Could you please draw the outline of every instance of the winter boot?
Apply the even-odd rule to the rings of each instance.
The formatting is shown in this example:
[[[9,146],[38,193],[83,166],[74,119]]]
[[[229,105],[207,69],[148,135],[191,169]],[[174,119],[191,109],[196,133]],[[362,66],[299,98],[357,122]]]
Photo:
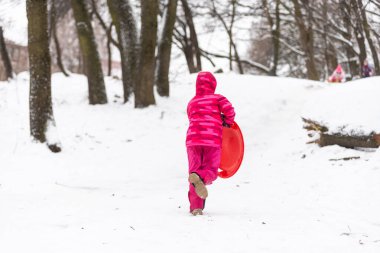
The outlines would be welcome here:
[[[188,181],[192,184],[194,185],[196,194],[201,198],[204,199],[206,199],[208,195],[208,193],[207,189],[205,185],[199,176],[195,173],[191,173],[189,176]]]
[[[195,216],[199,215],[203,215],[203,213],[202,209],[193,209],[195,210],[191,211],[191,214]]]

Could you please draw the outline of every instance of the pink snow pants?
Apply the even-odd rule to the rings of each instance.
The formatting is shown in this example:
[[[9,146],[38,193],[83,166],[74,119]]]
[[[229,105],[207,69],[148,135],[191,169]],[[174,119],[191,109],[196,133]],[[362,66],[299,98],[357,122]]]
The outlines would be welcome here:
[[[221,147],[199,146],[188,146],[187,149],[189,165],[189,173],[196,173],[202,180],[207,186],[217,179],[218,168],[219,168],[221,157]],[[190,211],[197,209],[204,209],[205,204],[205,200],[201,198],[196,194],[194,186],[191,184],[189,184],[189,189],[188,196],[190,203]]]

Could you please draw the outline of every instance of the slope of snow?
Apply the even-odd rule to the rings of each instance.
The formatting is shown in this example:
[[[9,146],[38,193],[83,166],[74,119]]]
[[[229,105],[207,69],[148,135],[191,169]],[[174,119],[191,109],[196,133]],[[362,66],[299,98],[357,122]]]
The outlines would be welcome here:
[[[338,84],[334,84],[323,90],[315,94],[313,98],[310,100],[303,113],[304,117],[320,121],[329,128],[330,133],[338,132],[350,134],[369,134],[372,132],[380,133],[380,110],[378,110],[380,77],[376,76],[369,79],[360,79],[355,81]]]
[[[380,152],[376,150],[350,150],[334,146],[322,148],[305,144],[307,138],[301,119],[305,112],[317,111],[309,102],[331,91],[338,106],[345,105],[346,94],[351,86],[332,88],[322,83],[293,79],[235,75],[231,74],[217,75],[218,85],[217,92],[223,94],[234,104],[237,114],[236,120],[244,133],[246,148],[243,164],[235,176],[229,179],[218,179],[210,188],[204,216],[193,217],[188,212],[187,187],[187,159],[184,145],[187,122],[185,110],[188,101],[194,94],[195,75],[178,76],[172,85],[170,98],[157,98],[158,105],[139,110],[133,109],[133,101],[122,105],[122,86],[120,80],[106,79],[109,105],[89,106],[87,102],[87,83],[85,77],[76,74],[66,78],[59,74],[53,75],[53,96],[55,118],[63,152],[54,155],[43,145],[30,142],[28,124],[28,75],[23,73],[10,83],[0,82],[0,252],[150,252],[319,252],[380,252]],[[379,89],[373,86],[379,79],[366,79],[356,86],[356,93],[370,98]],[[364,108],[370,104],[356,104],[363,110],[357,110],[352,106],[347,107],[355,119],[358,112],[369,111],[376,113],[378,107]],[[328,100],[317,105],[320,110],[329,113],[335,102]],[[349,156],[360,156],[360,159],[330,161]]]

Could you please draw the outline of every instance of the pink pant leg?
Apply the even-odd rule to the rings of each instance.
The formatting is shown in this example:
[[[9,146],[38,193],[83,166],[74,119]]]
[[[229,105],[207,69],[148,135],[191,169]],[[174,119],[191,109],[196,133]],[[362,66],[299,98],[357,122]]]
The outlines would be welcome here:
[[[187,149],[189,164],[189,173],[196,173],[202,180],[206,185],[210,184],[217,179],[218,167],[219,169],[221,154],[221,147],[196,146],[188,146]],[[190,211],[198,208],[202,209],[204,208],[205,200],[201,199],[195,192],[194,186],[190,184],[188,193],[190,204]]]
[[[194,210],[195,209],[202,209],[203,211],[205,204],[205,199],[200,198],[196,193],[195,191],[195,187],[191,184],[189,184],[188,199],[189,197],[190,207],[190,211]]]

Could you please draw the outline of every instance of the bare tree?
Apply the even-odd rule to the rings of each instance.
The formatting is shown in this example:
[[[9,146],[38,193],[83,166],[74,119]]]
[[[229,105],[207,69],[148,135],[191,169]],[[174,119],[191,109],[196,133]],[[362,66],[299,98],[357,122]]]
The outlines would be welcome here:
[[[7,79],[13,78],[13,73],[11,61],[8,53],[3,35],[3,29],[0,25],[0,53],[2,60],[3,61]]]
[[[176,18],[177,0],[168,0],[163,17],[163,26],[158,44],[158,50],[155,83],[157,87],[158,94],[162,96],[169,96],[169,72],[171,52],[172,40],[174,25]]]
[[[249,17],[264,16],[263,13],[258,13],[258,10],[262,10],[262,1],[256,3],[251,5],[245,5],[241,3],[244,1],[236,1],[232,6],[229,1],[228,4],[224,4],[220,1],[213,0],[213,2],[209,1],[207,6],[209,13],[214,20],[214,24],[224,23],[223,28],[226,32],[228,37],[227,44],[228,42],[228,52],[226,53],[217,52],[212,49],[201,48],[202,55],[214,65],[213,60],[215,58],[228,59],[230,68],[231,70],[234,62],[238,68],[239,73],[245,72],[254,73],[261,73],[270,74],[272,66],[271,61],[264,60],[259,56],[254,54],[252,49],[258,46],[261,42],[257,43],[257,41],[253,42],[251,47],[244,57],[241,57],[238,52],[236,43],[239,39],[235,33],[235,28],[240,34],[243,28],[239,27],[236,22],[242,19],[248,19]],[[273,50],[268,50],[268,59],[272,58]],[[254,34],[260,36],[260,31],[251,34]],[[267,40],[264,44],[268,45]]]
[[[110,24],[106,24],[105,20],[103,18],[98,10],[97,3],[95,0],[91,0],[92,6],[91,4],[92,10],[92,12],[95,16],[98,19],[99,23],[105,32],[107,36],[107,44],[106,42],[108,57],[108,71],[107,75],[110,76],[112,75],[112,51],[111,44],[113,45],[120,50],[120,44],[113,38],[112,33],[112,29],[114,25],[114,22],[110,22]],[[110,13],[111,15],[112,17],[112,13]]]
[[[360,66],[362,69],[364,60],[367,58],[367,54],[365,42],[365,36],[363,30],[361,18],[360,16],[361,14],[356,0],[352,0],[350,1],[351,13],[354,15],[350,17],[353,21],[353,23],[354,33],[358,44],[359,50],[359,58]]]
[[[56,0],[50,0],[52,1],[50,15],[50,23],[51,35],[53,38],[56,50],[57,56],[57,64],[59,68],[65,76],[69,76],[68,72],[66,70],[62,61],[62,57],[61,48],[58,36],[57,35],[57,27],[56,29],[57,23],[57,19],[58,19],[57,15],[57,11]]]
[[[157,35],[157,26],[158,4],[157,0],[141,0],[141,32],[139,54],[138,70],[138,74],[136,79],[135,96],[135,108],[143,108],[155,104],[154,92],[153,88],[154,84],[155,56],[156,43]]]
[[[317,49],[319,52],[316,57],[320,59],[319,71],[324,78],[327,79],[329,75],[333,72],[338,64],[337,53],[335,46],[330,36],[330,30],[331,22],[336,22],[334,17],[329,17],[329,12],[335,12],[334,7],[330,8],[330,6],[334,6],[334,4],[329,4],[328,0],[319,1],[315,6],[314,11],[314,28],[316,32],[315,41],[320,41],[320,43],[317,43]],[[321,57],[318,56],[321,55]]]
[[[84,0],[71,0],[71,3],[76,23],[76,26],[79,39],[79,42],[83,57],[85,66],[85,73],[88,79],[89,95],[89,100],[90,104],[103,104],[107,103],[107,99],[104,80],[99,54],[98,52],[93,30],[90,20],[88,12]]]
[[[201,55],[202,55],[201,50],[199,46],[198,40],[198,36],[196,30],[193,19],[193,14],[189,4],[187,0],[181,0],[182,11],[183,13],[183,18],[181,15],[177,15],[177,22],[178,26],[174,30],[174,37],[178,44],[179,42],[179,47],[184,53],[189,71],[190,73],[194,73],[198,72],[202,70]]]
[[[367,39],[368,44],[370,48],[372,56],[374,62],[375,70],[375,74],[380,74],[380,66],[378,54],[375,46],[373,42],[371,32],[369,23],[368,23],[366,11],[365,7],[363,5],[362,0],[357,0],[358,4],[358,7],[360,11],[362,21],[363,29]]]
[[[211,0],[211,7],[212,15],[217,17],[217,18],[222,24],[228,36],[229,40],[229,46],[230,70],[232,70],[232,64],[233,60],[231,59],[235,58],[238,66],[239,72],[240,74],[244,74],[243,66],[240,60],[240,58],[234,38],[233,33],[233,29],[235,21],[236,15],[236,10],[238,2],[237,0],[229,0],[228,4],[231,6],[231,12],[226,15],[230,17],[230,21],[229,24],[225,21],[225,17],[220,13],[219,12],[215,4],[215,0]],[[234,53],[234,58],[233,56]]]
[[[272,16],[270,7],[267,0],[262,0],[262,4],[264,9],[264,12],[267,17],[268,22],[271,34],[271,38],[273,47],[273,60],[271,69],[269,74],[273,76],[277,76],[277,70],[279,58],[280,44],[280,0],[275,0],[275,8],[274,19]]]
[[[319,75],[316,64],[315,60],[314,51],[315,45],[314,47],[314,42],[313,17],[313,11],[310,4],[308,0],[301,0],[303,5],[297,0],[292,0],[294,6],[295,20],[299,30],[299,34],[301,46],[305,54],[305,58],[308,78],[312,80],[319,80]],[[306,13],[306,21],[302,14],[302,8],[303,6]]]
[[[132,91],[135,86],[136,78],[137,54],[137,30],[136,23],[134,19],[132,7],[129,0],[108,0],[107,2],[112,18],[113,22],[115,25],[118,37],[119,45],[120,56],[121,58],[122,74],[124,93],[124,102],[127,102]]]
[[[28,23],[28,44],[30,68],[30,95],[29,99],[30,111],[30,132],[32,137],[36,140],[43,143],[46,142],[51,151],[60,153],[61,149],[59,144],[48,139],[47,134],[55,125],[53,114],[51,95],[51,78],[50,65],[51,63],[49,49],[48,26],[47,4],[47,0],[27,0],[26,3]]]
[[[342,42],[344,51],[346,51],[344,53],[346,56],[348,64],[349,69],[352,76],[358,76],[359,74],[359,67],[358,63],[356,59],[357,58],[357,54],[353,46],[352,39],[352,30],[351,17],[352,13],[350,5],[350,3],[344,0],[339,0],[339,5],[340,15],[339,15],[342,19],[344,29],[340,29],[340,27],[335,28],[343,37],[346,42],[348,42],[349,43]]]

